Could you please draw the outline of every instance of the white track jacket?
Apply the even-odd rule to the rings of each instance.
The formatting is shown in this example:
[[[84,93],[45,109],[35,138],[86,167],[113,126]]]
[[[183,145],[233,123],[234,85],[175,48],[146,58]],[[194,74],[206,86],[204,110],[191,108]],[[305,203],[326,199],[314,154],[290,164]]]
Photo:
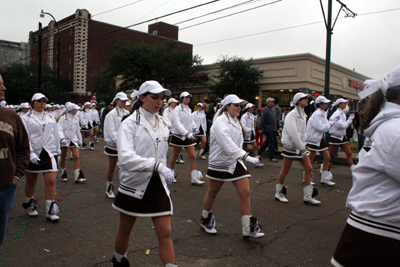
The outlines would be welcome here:
[[[104,125],[104,138],[106,142],[106,147],[111,148],[109,149],[117,150],[117,133],[121,124],[122,119],[125,115],[129,115],[129,111],[126,110],[122,108],[122,109],[117,106],[107,114],[105,118]]]
[[[204,110],[201,111],[197,110],[192,113],[193,120],[195,124],[197,129],[200,129],[200,125],[202,128],[205,136],[207,130],[207,126],[206,117]]]
[[[216,118],[210,130],[210,146],[209,165],[209,169],[222,172],[227,172],[233,174],[238,161],[247,171],[247,169],[243,161],[247,156],[247,152],[242,149],[243,143],[243,139],[242,128],[239,123],[238,119],[234,120],[229,114],[225,112]]]
[[[306,129],[307,139],[306,143],[317,146],[320,146],[321,139],[324,137],[325,132],[328,132],[331,126],[330,126],[329,122],[326,117],[325,111],[319,108],[318,109],[314,111],[314,112],[308,121]]]
[[[350,119],[346,120],[346,115],[339,107],[332,115],[329,120],[332,124],[332,126],[329,131],[332,137],[342,140],[343,138],[346,134],[346,130],[350,125],[352,123],[352,119]],[[338,120],[337,116],[338,117],[340,118]]]
[[[189,133],[193,133],[193,136],[197,129],[197,127],[194,122],[191,110],[187,105],[181,104],[180,105],[176,107],[172,113],[171,118],[171,133],[175,136],[184,141]]]
[[[306,124],[307,124],[306,120],[307,116],[304,111],[304,110],[296,106],[293,110],[289,112],[284,121],[284,125],[282,133],[282,138],[281,140],[284,150],[288,152],[297,154],[301,151],[305,149],[305,144],[307,139],[306,128]]]
[[[353,186],[348,196],[346,206],[353,210],[348,219],[347,223],[357,228],[370,233],[400,240],[400,134],[400,105],[388,102],[385,102],[381,111],[371,122],[369,127],[363,132],[367,139],[365,144],[359,155],[359,162],[353,171]]]
[[[54,117],[44,112],[44,120],[39,119],[32,110],[26,114],[28,115],[22,117],[27,133],[28,133],[31,150],[31,153],[35,153],[38,157],[43,149],[45,149],[51,158],[60,154],[61,154],[60,147],[60,143],[58,125]]]
[[[60,117],[60,118],[58,122],[58,126],[59,134],[60,141],[64,139],[66,140],[68,145],[69,145],[70,141],[77,145],[80,146],[82,145],[82,136],[80,130],[79,122],[76,114],[74,117],[74,115],[67,113]]]
[[[145,193],[148,184],[153,172],[160,172],[163,166],[166,165],[166,156],[168,148],[169,131],[168,126],[162,117],[156,114],[158,122],[158,131],[154,132],[151,128],[150,124],[145,118],[141,108],[140,108],[123,121],[118,132],[117,145],[118,143],[118,157],[120,165],[120,186],[118,191],[136,198],[141,199]],[[162,178],[162,182],[167,193],[169,195],[168,187]]]
[[[255,137],[255,115],[249,112],[244,113],[241,118],[241,122],[245,135],[243,140],[250,141],[252,132]]]

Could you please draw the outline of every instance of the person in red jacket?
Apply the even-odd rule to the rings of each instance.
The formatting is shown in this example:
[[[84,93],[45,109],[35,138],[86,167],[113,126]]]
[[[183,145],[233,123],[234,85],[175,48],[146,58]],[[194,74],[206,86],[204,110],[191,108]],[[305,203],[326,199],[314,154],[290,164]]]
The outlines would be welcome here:
[[[7,221],[15,202],[15,194],[16,188],[28,165],[30,152],[28,136],[23,123],[19,115],[12,110],[0,107],[0,171],[2,174],[0,177],[0,247],[4,240]],[[0,101],[5,100],[5,91],[6,89],[3,82],[2,76],[0,74]]]

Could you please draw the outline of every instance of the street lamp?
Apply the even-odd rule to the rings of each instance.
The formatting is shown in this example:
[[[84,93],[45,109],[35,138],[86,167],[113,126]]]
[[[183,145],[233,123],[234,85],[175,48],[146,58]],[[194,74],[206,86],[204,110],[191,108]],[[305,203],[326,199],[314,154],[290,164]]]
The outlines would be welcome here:
[[[57,30],[57,103],[60,103],[60,40],[58,23],[57,22],[53,15],[47,12],[44,12],[42,9],[39,17],[44,18],[46,14],[50,16],[51,16],[55,23]]]

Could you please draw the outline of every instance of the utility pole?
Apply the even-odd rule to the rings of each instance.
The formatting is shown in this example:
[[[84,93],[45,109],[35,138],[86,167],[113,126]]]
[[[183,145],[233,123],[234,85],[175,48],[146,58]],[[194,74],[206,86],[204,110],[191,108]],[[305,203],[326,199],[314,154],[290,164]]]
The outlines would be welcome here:
[[[39,27],[38,44],[38,58],[39,56],[38,63],[38,91],[41,92],[42,92],[42,25],[39,21]]]
[[[345,17],[351,17],[355,18],[357,14],[348,9],[346,5],[341,2],[340,0],[336,0],[340,5],[341,3],[341,7],[339,10],[333,25],[332,27],[332,1],[334,0],[328,0],[328,21],[325,16],[325,12],[322,4],[322,0],[320,0],[321,7],[325,22],[326,30],[327,30],[326,47],[326,56],[325,75],[324,96],[329,99],[330,95],[330,76],[331,54],[331,37],[333,33],[333,29],[335,25],[339,15],[342,10],[346,13]]]

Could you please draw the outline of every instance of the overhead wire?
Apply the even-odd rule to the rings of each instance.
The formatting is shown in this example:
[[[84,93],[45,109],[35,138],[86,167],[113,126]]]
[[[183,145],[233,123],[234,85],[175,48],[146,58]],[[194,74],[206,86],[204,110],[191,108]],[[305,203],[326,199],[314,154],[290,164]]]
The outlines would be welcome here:
[[[137,3],[142,1],[144,0],[140,0],[133,2],[116,8],[114,8],[103,12],[97,13],[99,14],[92,15],[92,17],[107,13],[109,12],[123,8]]]

